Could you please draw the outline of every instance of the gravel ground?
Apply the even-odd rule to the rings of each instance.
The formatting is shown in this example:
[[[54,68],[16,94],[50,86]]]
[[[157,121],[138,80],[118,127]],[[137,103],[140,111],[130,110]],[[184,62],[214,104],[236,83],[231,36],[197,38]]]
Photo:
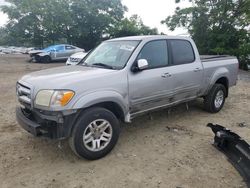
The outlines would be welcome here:
[[[104,158],[96,161],[89,161],[80,159],[73,154],[68,145],[67,141],[63,141],[60,145],[55,141],[42,138],[35,138],[20,128],[15,119],[15,108],[17,104],[15,93],[15,82],[23,75],[33,71],[63,65],[62,63],[40,64],[27,62],[28,57],[23,55],[0,55],[0,62],[0,184],[0,188],[13,187],[61,187],[65,188],[102,187],[172,187],[190,188],[197,187],[246,187],[240,175],[228,161],[226,157],[211,145],[213,134],[206,126],[207,122],[217,123],[228,127],[250,142],[250,73],[241,71],[237,86],[232,88],[222,111],[216,114],[206,113],[202,108],[202,99],[191,102],[187,111],[183,104],[173,108],[169,115],[167,109],[137,118],[130,124],[124,124],[118,144],[110,154]],[[246,128],[237,125],[242,122],[246,122]]]

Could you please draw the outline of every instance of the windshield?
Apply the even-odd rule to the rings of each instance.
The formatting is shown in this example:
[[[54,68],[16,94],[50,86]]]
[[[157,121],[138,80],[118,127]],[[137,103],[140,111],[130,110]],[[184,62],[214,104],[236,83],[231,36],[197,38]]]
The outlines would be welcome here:
[[[126,64],[129,58],[136,47],[139,43],[139,41],[107,41],[109,42],[104,42],[97,47],[84,61],[83,64],[93,66],[98,66],[105,68],[122,69]]]
[[[49,47],[42,49],[45,51],[49,51],[55,49],[56,46],[49,46]]]

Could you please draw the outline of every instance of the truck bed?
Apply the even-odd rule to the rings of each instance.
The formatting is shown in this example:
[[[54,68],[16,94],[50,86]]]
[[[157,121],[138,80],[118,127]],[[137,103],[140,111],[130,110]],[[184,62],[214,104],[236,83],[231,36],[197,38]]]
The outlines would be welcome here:
[[[209,85],[209,84],[213,78],[212,77],[216,74],[222,74],[226,77],[227,77],[229,82],[228,85],[230,87],[236,84],[238,69],[238,62],[237,58],[233,56],[223,55],[201,55],[200,58],[203,65],[204,71],[204,76],[206,79],[206,80],[204,85]]]
[[[200,55],[201,62],[207,62],[211,61],[224,60],[230,59],[234,59],[237,57],[226,55]]]

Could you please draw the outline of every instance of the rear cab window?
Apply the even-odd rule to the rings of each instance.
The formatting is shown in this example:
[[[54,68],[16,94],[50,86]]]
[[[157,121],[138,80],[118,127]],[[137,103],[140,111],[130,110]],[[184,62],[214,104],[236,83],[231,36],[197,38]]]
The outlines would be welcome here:
[[[184,64],[191,63],[195,61],[195,57],[194,52],[192,45],[189,41],[185,40],[177,39],[171,39],[169,40],[168,41],[169,45],[171,49],[172,60],[172,64],[175,65],[179,65]]]

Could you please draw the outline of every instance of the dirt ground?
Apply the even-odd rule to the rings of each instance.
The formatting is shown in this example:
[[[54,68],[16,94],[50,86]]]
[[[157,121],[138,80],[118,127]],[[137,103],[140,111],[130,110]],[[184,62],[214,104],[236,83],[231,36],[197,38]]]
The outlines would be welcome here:
[[[247,187],[241,177],[224,155],[212,146],[213,134],[205,125],[209,122],[216,123],[226,126],[239,134],[249,142],[250,138],[250,72],[240,72],[240,79],[237,86],[233,87],[222,111],[216,114],[211,114],[202,110],[202,99],[191,103],[187,111],[184,104],[172,109],[168,116],[167,109],[137,118],[130,124],[124,124],[118,143],[112,152],[104,158],[96,161],[89,161],[77,158],[70,149],[67,141],[63,141],[58,148],[58,142],[41,138],[35,138],[20,128],[15,119],[15,108],[17,104],[15,93],[15,83],[21,76],[30,72],[56,66],[65,66],[61,63],[41,64],[26,62],[29,57],[22,55],[0,55],[0,184],[0,188],[13,187],[61,187],[66,188],[109,187],[177,187],[181,188],[206,187]],[[246,122],[246,127],[237,126],[242,122]]]

